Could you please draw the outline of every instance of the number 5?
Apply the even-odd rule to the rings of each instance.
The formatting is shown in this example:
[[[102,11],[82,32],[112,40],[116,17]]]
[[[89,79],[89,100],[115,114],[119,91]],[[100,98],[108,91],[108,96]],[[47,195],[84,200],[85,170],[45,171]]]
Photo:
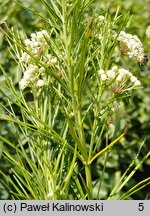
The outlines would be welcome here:
[[[144,203],[139,203],[139,208],[138,209],[139,211],[143,211],[144,209]]]

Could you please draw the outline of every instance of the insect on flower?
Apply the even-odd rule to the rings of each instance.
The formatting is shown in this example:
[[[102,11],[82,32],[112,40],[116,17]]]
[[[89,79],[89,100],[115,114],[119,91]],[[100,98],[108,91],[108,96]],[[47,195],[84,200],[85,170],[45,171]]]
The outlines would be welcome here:
[[[139,65],[144,66],[147,64],[148,60],[148,59],[147,55],[143,55],[139,60],[138,64],[139,62]]]

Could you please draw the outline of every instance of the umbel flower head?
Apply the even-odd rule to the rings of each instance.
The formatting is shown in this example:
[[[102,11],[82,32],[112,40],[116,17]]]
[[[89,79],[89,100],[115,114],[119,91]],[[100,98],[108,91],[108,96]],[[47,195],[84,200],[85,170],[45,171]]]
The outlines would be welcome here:
[[[54,67],[57,63],[57,58],[49,54],[49,48],[48,43],[50,39],[50,37],[47,31],[45,30],[43,30],[36,33],[32,33],[31,35],[31,39],[26,39],[24,43],[28,52],[32,54],[30,55],[25,52],[22,53],[21,60],[24,64],[26,68],[23,77],[20,82],[20,87],[21,89],[25,89],[26,87],[30,87],[35,90],[39,89],[41,90],[45,85],[46,75],[46,71],[45,67],[39,66],[37,62],[33,57],[32,59],[32,55],[41,63],[47,67]]]
[[[142,57],[145,55],[144,52],[143,46],[139,38],[135,35],[127,34],[126,32],[122,31],[121,31],[118,37],[118,39],[120,47],[121,52],[125,55],[127,55],[130,57],[128,58],[133,58],[137,60],[139,62],[140,62]]]
[[[47,53],[48,47],[48,42],[50,38],[50,37],[46,30],[41,30],[43,31],[40,31],[36,33],[32,33],[31,35],[31,39],[27,39],[24,41],[26,48],[33,56],[37,58],[41,58],[41,56],[43,56]],[[28,54],[25,52],[23,52],[22,55],[21,60],[26,63],[31,63],[32,59],[32,57]]]
[[[35,65],[30,64],[27,68],[25,72],[24,71],[24,75],[19,84],[20,84],[20,88],[23,89],[25,89],[27,87],[40,88],[44,86],[44,80],[39,78],[41,75],[41,67],[40,69]]]
[[[98,71],[99,76],[101,80],[101,82],[109,86],[112,92],[116,94],[119,93],[123,93],[123,92],[131,90],[136,88],[140,86],[141,86],[141,82],[128,70],[127,70],[123,68],[118,68],[117,66],[113,66],[111,69],[106,71],[106,72],[102,69]]]
[[[21,57],[21,61],[25,63],[26,67],[23,77],[20,82],[20,87],[21,89],[25,89],[26,87],[30,87],[35,89],[39,89],[43,87],[45,84],[44,80],[45,76],[45,68],[41,67],[40,68],[37,64],[29,54],[25,52],[23,52]],[[26,39],[24,43],[25,43],[26,49],[36,58],[42,61],[43,64],[46,65],[48,64],[48,61],[51,61],[50,56],[48,53],[48,42],[50,38],[50,37],[47,31],[45,30],[43,30],[36,33],[32,33],[31,35],[31,39]],[[55,61],[56,63],[56,58]]]

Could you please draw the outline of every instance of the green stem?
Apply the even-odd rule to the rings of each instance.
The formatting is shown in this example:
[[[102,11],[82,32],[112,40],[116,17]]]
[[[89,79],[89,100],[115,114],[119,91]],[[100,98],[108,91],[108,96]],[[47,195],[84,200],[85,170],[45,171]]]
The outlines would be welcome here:
[[[87,186],[89,190],[88,195],[88,199],[91,200],[92,200],[92,196],[93,198],[92,193],[92,182],[91,169],[91,165],[89,164],[87,165],[85,165],[85,169],[86,181]]]
[[[110,148],[122,138],[127,132],[127,128],[125,128],[124,132],[118,137],[108,145],[99,152],[94,156],[93,157],[90,162],[91,163],[98,157],[105,152]]]
[[[67,27],[66,6],[66,1],[62,0],[62,6],[63,22],[63,26],[64,42],[66,49],[67,65],[68,77],[70,81],[69,86],[70,84],[70,89],[72,102],[72,106],[75,118],[75,123],[72,127],[76,127],[76,130],[79,142],[74,141],[77,145],[79,150],[80,151],[83,158],[83,164],[85,164],[85,168],[86,182],[89,192],[88,193],[88,199],[92,199],[92,185],[91,170],[91,166],[88,162],[88,156],[86,146],[85,136],[84,132],[82,118],[81,101],[81,95],[82,85],[84,77],[84,66],[86,50],[88,49],[84,49],[81,54],[81,58],[82,60],[80,66],[80,82],[78,82],[76,77],[75,74],[74,67],[74,63],[72,59],[72,55],[74,43],[73,38],[73,33],[74,29],[73,28],[69,28],[69,35],[71,35],[71,37],[68,36]],[[84,40],[84,44],[87,46],[86,42]],[[87,42],[87,38],[85,38],[86,40]]]
[[[99,108],[96,107],[94,111],[94,120],[92,129],[92,133],[90,143],[89,156],[88,161],[90,161],[92,157],[92,155],[94,152],[94,148],[95,140],[96,130],[98,122]],[[100,87],[98,93],[96,100],[97,99],[98,104],[103,93]],[[102,128],[102,132],[101,130],[100,136],[101,138],[101,134],[103,131],[103,126]]]

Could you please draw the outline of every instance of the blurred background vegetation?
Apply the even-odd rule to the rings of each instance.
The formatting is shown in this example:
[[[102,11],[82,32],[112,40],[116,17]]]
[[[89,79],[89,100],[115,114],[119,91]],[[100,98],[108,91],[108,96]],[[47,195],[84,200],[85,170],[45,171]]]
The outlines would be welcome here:
[[[122,141],[122,145],[118,145],[112,150],[113,152],[106,167],[102,189],[102,195],[101,199],[104,199],[110,191],[111,187],[115,180],[111,178],[112,174],[119,177],[131,162],[132,158],[136,155],[140,145],[145,138],[145,144],[141,152],[138,160],[142,159],[145,154],[150,150],[150,82],[150,62],[145,66],[141,66],[125,58],[117,58],[118,64],[119,64],[132,71],[142,83],[143,89],[137,91],[130,99],[130,105],[127,110],[127,119],[129,131]],[[118,7],[120,8],[119,13],[124,15],[129,12],[131,16],[130,21],[125,29],[127,33],[136,34],[142,41],[146,54],[150,59],[150,38],[147,38],[145,33],[147,28],[150,23],[150,0],[128,0],[124,1],[120,0],[98,0],[100,1],[95,0],[90,7],[89,12],[91,15],[97,4],[99,1],[99,6],[97,9],[99,14],[105,12],[109,7],[109,13],[114,15]],[[27,36],[34,32],[44,28],[44,24],[40,17],[35,15],[37,13],[46,16],[47,12],[43,6],[40,0],[25,0],[21,1],[29,10],[18,5],[12,0],[0,0],[0,22],[5,21],[9,27],[15,26],[22,34],[26,33]],[[12,79],[17,89],[21,76],[21,72],[17,64],[10,54],[10,47],[4,36],[0,31],[0,62]],[[126,186],[126,190],[140,181],[150,176],[150,159],[147,159],[139,171],[138,170],[131,180]],[[1,120],[0,125],[0,134],[10,140],[14,140],[15,138],[13,129],[9,123]],[[11,164],[2,157],[0,148],[0,170],[4,171],[6,174],[11,176]],[[131,199],[150,199],[150,187],[148,186],[131,197]],[[94,164],[93,182],[97,180],[101,174],[103,165],[101,160],[97,160]],[[10,195],[7,189],[7,181],[5,187],[0,182],[0,199],[9,199]],[[7,104],[6,97],[5,99],[0,92],[0,101]],[[5,78],[0,71],[0,87]],[[0,107],[0,115],[2,115],[4,111],[2,107]],[[15,113],[20,112],[18,111],[14,104]],[[15,157],[14,151],[10,153]],[[119,23],[121,26],[121,18]],[[3,145],[1,140],[0,144]],[[94,192],[96,193],[96,188]]]

